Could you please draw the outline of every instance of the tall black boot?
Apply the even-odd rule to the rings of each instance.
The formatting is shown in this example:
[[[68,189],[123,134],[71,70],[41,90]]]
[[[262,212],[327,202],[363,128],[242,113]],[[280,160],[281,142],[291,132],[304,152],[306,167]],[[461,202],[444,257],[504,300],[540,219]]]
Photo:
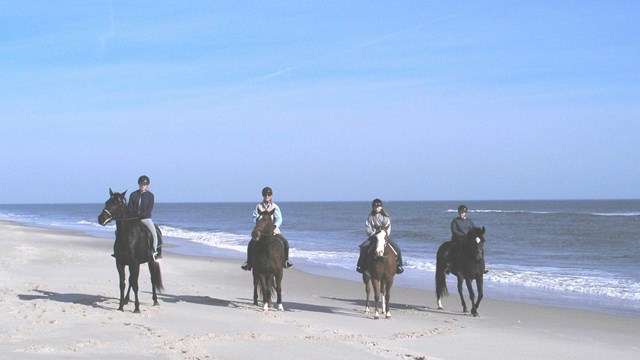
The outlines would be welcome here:
[[[285,262],[284,267],[285,269],[289,268],[293,266],[292,262],[289,259],[289,245],[288,241],[285,237],[280,234],[276,235],[278,237],[281,239],[284,247],[285,253]]]
[[[357,263],[356,271],[360,273],[363,273],[366,269],[366,247],[361,247],[360,250],[360,254]]]
[[[253,265],[252,262],[252,254],[253,244],[253,240],[251,240],[248,245],[247,248],[247,259],[246,261],[241,267],[243,270],[248,271],[252,270]]]

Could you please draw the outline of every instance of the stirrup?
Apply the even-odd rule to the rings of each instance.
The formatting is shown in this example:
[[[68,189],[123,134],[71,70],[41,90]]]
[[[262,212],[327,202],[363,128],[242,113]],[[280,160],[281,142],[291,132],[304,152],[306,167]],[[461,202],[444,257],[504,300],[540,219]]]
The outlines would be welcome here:
[[[287,269],[291,267],[293,267],[293,265],[291,261],[287,260],[286,261],[284,265],[284,268]]]
[[[398,266],[396,272],[396,274],[401,274],[405,271],[404,270],[402,266]]]
[[[365,270],[364,267],[357,266],[356,269],[357,272],[360,273],[364,273]]]
[[[161,255],[157,252],[156,251],[153,255],[153,258],[155,262],[158,262],[162,260],[162,255]]]
[[[249,262],[245,262],[242,266],[241,264],[241,269],[245,271],[249,271],[253,269],[252,268],[248,263]]]

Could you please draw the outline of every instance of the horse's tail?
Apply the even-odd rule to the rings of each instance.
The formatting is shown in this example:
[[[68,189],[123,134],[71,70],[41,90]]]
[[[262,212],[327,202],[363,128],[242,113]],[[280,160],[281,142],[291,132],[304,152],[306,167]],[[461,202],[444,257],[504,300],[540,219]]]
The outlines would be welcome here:
[[[448,248],[451,242],[444,242],[439,248],[437,253],[436,266],[435,277],[436,295],[438,300],[445,296],[448,296],[449,294],[446,282],[446,275],[445,270],[446,266],[446,262],[444,258],[444,253]]]
[[[275,275],[260,275],[259,278],[259,287],[260,295],[266,295],[267,298],[271,298],[272,301],[276,294],[276,284]]]
[[[162,292],[164,289],[163,285],[161,272],[160,268],[159,263],[152,261],[150,262],[149,263],[149,267],[151,275],[152,285],[158,292]]]

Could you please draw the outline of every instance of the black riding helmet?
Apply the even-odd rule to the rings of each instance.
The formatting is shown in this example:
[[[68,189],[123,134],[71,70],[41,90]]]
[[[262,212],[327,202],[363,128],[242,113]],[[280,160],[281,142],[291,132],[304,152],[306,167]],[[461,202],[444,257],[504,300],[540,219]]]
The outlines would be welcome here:
[[[458,213],[468,212],[468,209],[466,205],[460,205],[458,208]]]
[[[138,182],[139,186],[140,184],[144,184],[148,185],[150,184],[150,180],[148,176],[144,175],[143,175],[139,177]]]
[[[375,207],[381,206],[382,208],[383,204],[381,200],[376,198],[372,202],[372,208],[377,208]]]
[[[273,193],[271,188],[270,187],[266,187],[262,189],[262,195],[263,197],[268,195],[272,195]]]

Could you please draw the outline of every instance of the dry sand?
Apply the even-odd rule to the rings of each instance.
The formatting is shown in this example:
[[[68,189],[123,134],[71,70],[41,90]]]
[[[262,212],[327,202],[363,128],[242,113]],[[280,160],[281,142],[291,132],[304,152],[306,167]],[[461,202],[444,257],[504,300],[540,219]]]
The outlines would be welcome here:
[[[364,288],[363,283],[307,274],[295,269],[286,269],[283,284],[284,312],[272,311],[266,313],[252,304],[252,282],[250,273],[241,271],[239,261],[182,256],[166,252],[161,267],[166,291],[159,296],[160,306],[152,306],[149,273],[145,265],[141,271],[141,314],[132,314],[133,304],[126,306],[124,312],[117,311],[119,294],[115,260],[110,256],[112,241],[70,232],[28,227],[8,222],[0,222],[0,242],[2,246],[0,268],[0,358],[90,358],[103,359],[139,358],[168,359],[339,359],[640,359],[640,316],[622,316],[501,301],[485,297],[480,309],[480,319],[462,313],[457,293],[445,299],[446,311],[437,311],[433,290],[394,288],[391,300],[392,318],[376,320],[364,313]]]

